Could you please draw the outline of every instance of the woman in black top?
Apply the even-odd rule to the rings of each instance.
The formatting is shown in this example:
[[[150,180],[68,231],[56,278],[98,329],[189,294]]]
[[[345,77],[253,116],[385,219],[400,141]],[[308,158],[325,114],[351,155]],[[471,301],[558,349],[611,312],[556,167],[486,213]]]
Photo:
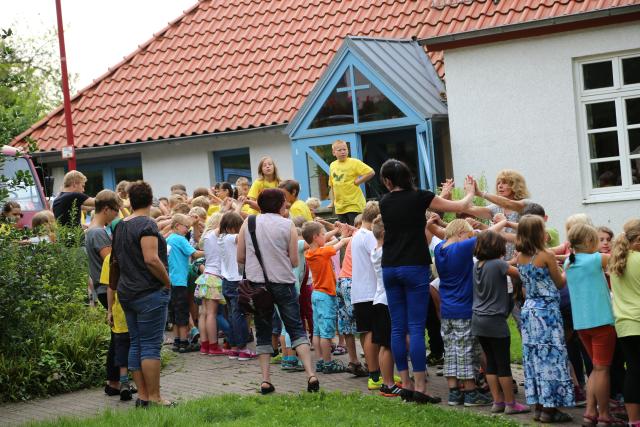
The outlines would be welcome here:
[[[139,398],[135,405],[147,406],[150,401],[164,406],[171,404],[160,397],[160,356],[171,286],[167,270],[167,245],[156,224],[149,216],[153,197],[151,187],[146,182],[138,181],[129,185],[129,197],[133,213],[116,226],[113,238],[112,255],[118,263],[120,272],[117,289],[119,300],[124,310],[131,340],[128,360],[129,366],[138,389]]]
[[[438,403],[440,399],[426,394],[426,366],[424,330],[429,299],[430,258],[425,231],[426,225],[426,212],[428,208],[441,212],[461,212],[471,207],[474,193],[474,180],[469,176],[465,181],[466,196],[461,201],[450,201],[434,195],[433,192],[416,189],[409,169],[403,162],[390,158],[381,167],[380,176],[383,183],[390,192],[382,197],[379,204],[385,231],[382,259],[383,277],[392,324],[391,341],[392,351],[396,365],[403,382],[401,396],[405,400],[415,401],[419,403]],[[412,361],[415,384],[409,379],[406,338],[407,333],[410,338],[410,356]]]

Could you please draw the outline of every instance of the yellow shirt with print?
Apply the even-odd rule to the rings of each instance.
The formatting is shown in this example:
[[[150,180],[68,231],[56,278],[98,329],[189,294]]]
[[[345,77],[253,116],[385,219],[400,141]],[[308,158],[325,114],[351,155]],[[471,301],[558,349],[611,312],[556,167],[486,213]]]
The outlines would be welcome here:
[[[313,216],[311,212],[306,203],[300,200],[296,200],[291,206],[289,210],[290,216],[292,219],[296,217],[301,217],[305,218],[305,220],[309,221],[313,221]]]
[[[343,161],[335,160],[330,164],[329,183],[333,190],[334,200],[334,205],[336,214],[342,214],[350,212],[354,212],[361,213],[364,209],[366,201],[363,193],[359,186],[355,185],[354,181],[359,177],[370,174],[374,170],[369,166],[356,158],[348,158]]]
[[[113,333],[128,333],[128,328],[124,312],[119,302],[117,292],[114,292],[114,299],[112,309],[113,327],[111,328]],[[110,268],[109,264],[110,258],[110,253],[104,259],[101,271],[100,279],[100,283],[107,284],[108,287],[109,280]]]
[[[254,181],[251,187],[247,196],[249,198],[256,200],[260,194],[264,189],[273,188],[278,188],[279,182],[277,181],[267,181],[261,178],[255,181]],[[258,211],[251,208],[247,212],[251,215],[260,213]]]

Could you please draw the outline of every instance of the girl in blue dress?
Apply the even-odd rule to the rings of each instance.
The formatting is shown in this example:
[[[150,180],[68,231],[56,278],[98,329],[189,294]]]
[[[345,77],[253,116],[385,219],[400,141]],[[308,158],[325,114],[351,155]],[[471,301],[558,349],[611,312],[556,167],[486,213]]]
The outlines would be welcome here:
[[[574,406],[574,395],[573,386],[568,366],[568,358],[564,338],[564,329],[559,306],[560,300],[559,289],[565,286],[565,280],[552,253],[545,249],[545,226],[542,218],[530,215],[524,215],[519,222],[515,249],[519,252],[517,262],[526,297],[522,310],[522,337],[525,378],[525,391],[528,404],[535,405],[534,420],[544,422],[564,422],[571,421],[571,416],[556,409],[560,407]]]

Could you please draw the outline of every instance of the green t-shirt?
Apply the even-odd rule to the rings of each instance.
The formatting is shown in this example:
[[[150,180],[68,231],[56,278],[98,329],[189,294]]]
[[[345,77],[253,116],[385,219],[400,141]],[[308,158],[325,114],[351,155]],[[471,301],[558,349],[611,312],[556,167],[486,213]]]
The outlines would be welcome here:
[[[558,246],[561,244],[560,237],[558,230],[552,227],[547,227],[546,230],[550,238],[548,243],[548,247],[553,248]]]
[[[624,276],[611,275],[611,287],[613,295],[613,309],[615,320],[615,326],[618,337],[635,336],[640,334],[640,252],[630,251],[627,260],[627,264]]]

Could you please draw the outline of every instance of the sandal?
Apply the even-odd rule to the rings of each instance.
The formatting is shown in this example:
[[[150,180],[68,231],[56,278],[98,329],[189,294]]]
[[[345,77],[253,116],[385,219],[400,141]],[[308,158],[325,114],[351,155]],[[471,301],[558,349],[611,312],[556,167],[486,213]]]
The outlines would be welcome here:
[[[275,387],[271,383],[267,381],[264,381],[261,383],[260,392],[262,395],[266,395],[275,391]],[[268,387],[263,387],[264,383],[268,385]]]
[[[598,423],[598,419],[597,415],[590,416],[585,413],[583,416],[582,427],[593,427],[597,425]]]
[[[318,392],[320,387],[318,378],[314,375],[313,375],[308,378],[308,382],[307,391],[310,392]],[[315,381],[311,381],[313,377],[314,379],[315,377]]]
[[[597,426],[626,426],[627,424],[625,421],[615,417],[611,416],[608,418],[597,418]]]
[[[177,403],[174,401],[164,400],[163,398],[163,400],[159,402],[153,401],[148,401],[147,406],[150,407],[172,408],[177,406]]]
[[[573,420],[572,416],[566,413],[560,411],[556,409],[552,413],[543,411],[540,416],[540,423],[559,423],[570,422]]]

